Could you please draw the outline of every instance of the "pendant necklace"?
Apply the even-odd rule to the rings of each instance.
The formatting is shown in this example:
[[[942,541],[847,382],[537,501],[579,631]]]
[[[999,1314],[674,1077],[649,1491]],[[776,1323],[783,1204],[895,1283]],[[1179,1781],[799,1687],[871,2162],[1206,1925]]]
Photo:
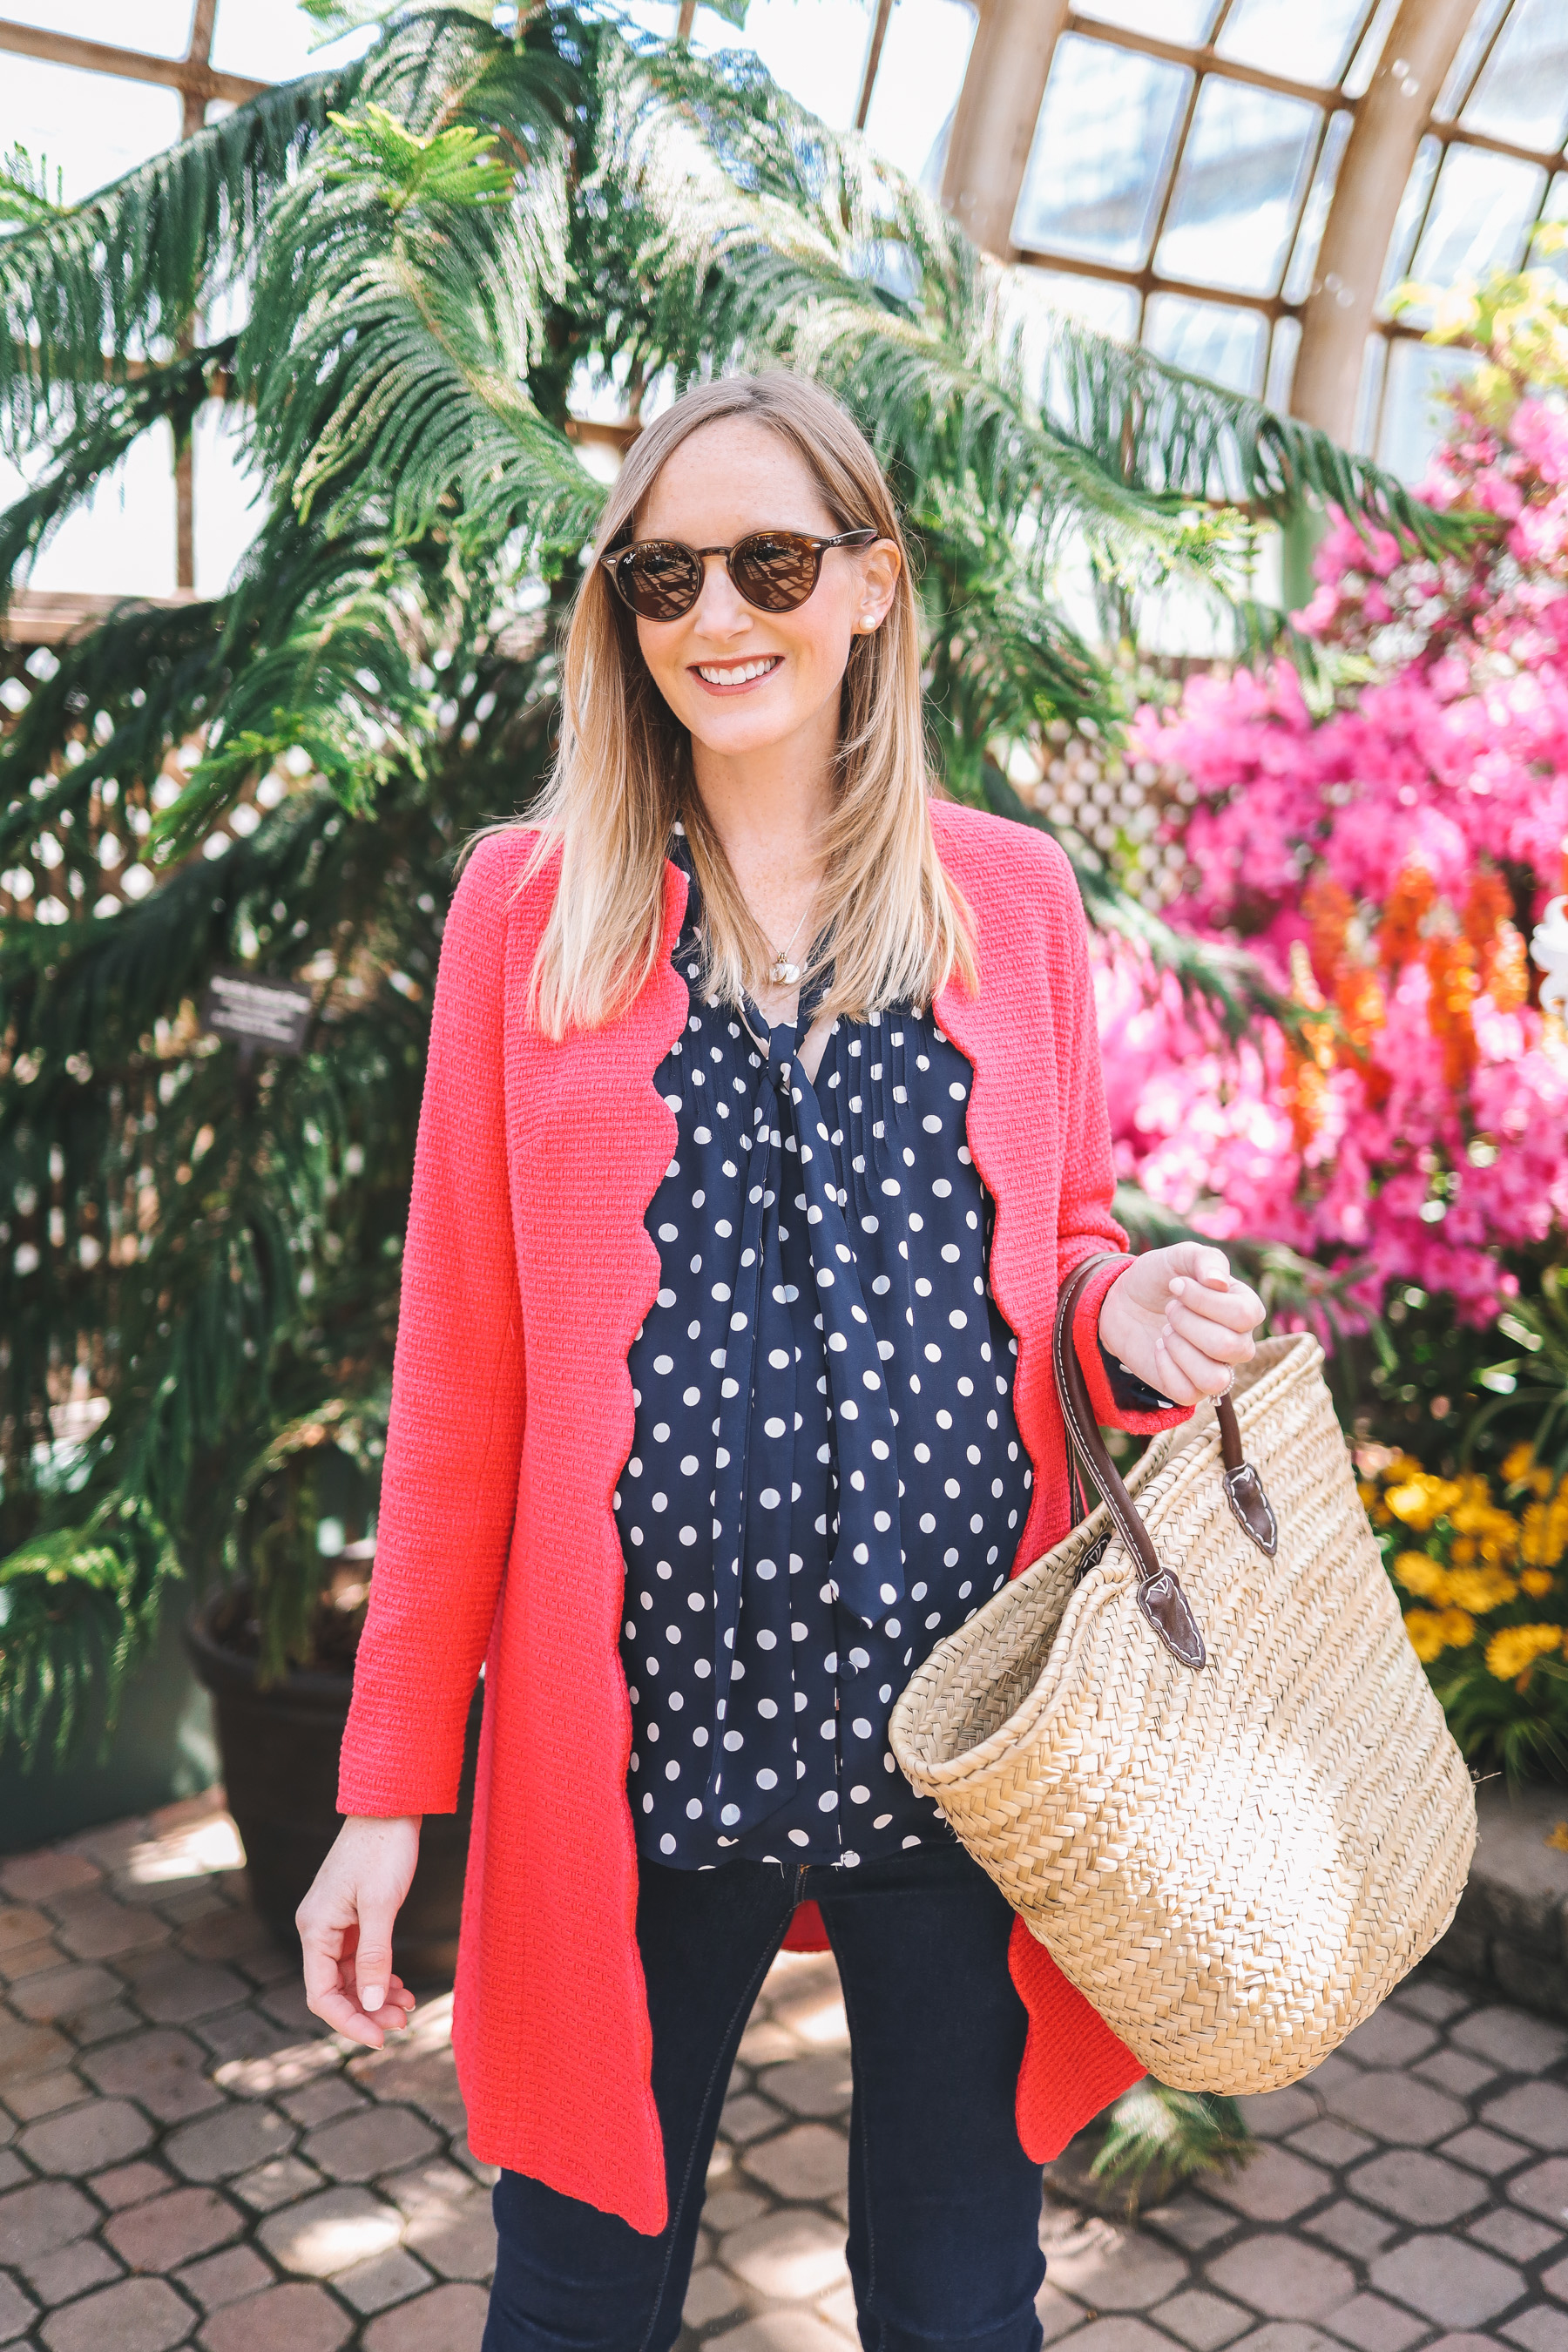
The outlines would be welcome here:
[[[801,979],[801,967],[789,960],[789,954],[811,908],[808,903],[784,948],[776,951],[773,962],[769,968],[768,978],[772,984],[779,986],[793,986]]]

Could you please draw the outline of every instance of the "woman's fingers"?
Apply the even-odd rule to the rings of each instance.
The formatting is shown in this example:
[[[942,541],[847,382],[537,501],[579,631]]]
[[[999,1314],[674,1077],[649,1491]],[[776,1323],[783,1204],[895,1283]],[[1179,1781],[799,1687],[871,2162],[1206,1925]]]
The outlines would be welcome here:
[[[1217,1290],[1178,1276],[1172,1278],[1169,1287],[1173,1301],[1179,1301],[1194,1313],[1240,1331],[1249,1332],[1265,1318],[1264,1304],[1247,1286],[1232,1281],[1225,1290]]]
[[[1162,1365],[1169,1364],[1185,1383],[1186,1393],[1181,1394],[1168,1384],[1164,1391],[1179,1402],[1192,1403],[1201,1396],[1217,1396],[1228,1386],[1232,1367],[1226,1362],[1213,1358],[1173,1329],[1155,1344]]]
[[[1217,1363],[1229,1367],[1250,1360],[1257,1350],[1250,1326],[1239,1327],[1198,1310],[1185,1301],[1173,1300],[1166,1315],[1171,1330]]]

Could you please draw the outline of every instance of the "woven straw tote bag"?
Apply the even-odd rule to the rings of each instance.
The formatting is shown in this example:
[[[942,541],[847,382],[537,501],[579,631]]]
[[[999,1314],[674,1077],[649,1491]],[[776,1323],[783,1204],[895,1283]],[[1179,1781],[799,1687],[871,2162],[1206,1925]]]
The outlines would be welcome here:
[[[889,1735],[897,1761],[916,1790],[931,1798],[1065,1974],[1157,2079],[1179,2090],[1237,2095],[1269,2091],[1306,2074],[1373,2011],[1449,1925],[1464,1885],[1477,1831],[1469,1777],[1403,1628],[1310,1335],[1265,1339],[1226,1397],[1153,1441],[1124,1485],[1099,1435],[1071,1341],[1071,1313],[1097,1258],[1068,1279],[1056,1319],[1055,1366],[1070,1444],[1104,1499],[1095,1512],[936,1648],[897,1702]]]

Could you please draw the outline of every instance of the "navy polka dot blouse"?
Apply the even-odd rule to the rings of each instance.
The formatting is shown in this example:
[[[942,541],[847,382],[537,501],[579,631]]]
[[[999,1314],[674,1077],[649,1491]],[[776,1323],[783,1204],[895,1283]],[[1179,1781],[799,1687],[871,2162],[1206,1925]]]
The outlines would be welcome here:
[[[646,1215],[662,1267],[658,1298],[628,1354],[635,1404],[634,1443],[614,1502],[627,1574],[621,1648],[634,1719],[628,1789],[640,1851],[676,1867],[710,1868],[731,1857],[847,1865],[952,1834],[897,1770],[886,1737],[890,1707],[916,1664],[1003,1584],[1015,1558],[1033,1483],[1011,1404],[1016,1346],[986,1287],[990,1205],[964,1141],[972,1066],[938,1031],[929,1011],[895,1010],[831,1027],[814,1085],[795,1055],[815,1008],[804,996],[796,1026],[701,998],[698,891],[683,838],[670,851],[689,877],[688,910],[673,961],[691,990],[688,1025],[655,1076],[679,1123],[676,1151]]]

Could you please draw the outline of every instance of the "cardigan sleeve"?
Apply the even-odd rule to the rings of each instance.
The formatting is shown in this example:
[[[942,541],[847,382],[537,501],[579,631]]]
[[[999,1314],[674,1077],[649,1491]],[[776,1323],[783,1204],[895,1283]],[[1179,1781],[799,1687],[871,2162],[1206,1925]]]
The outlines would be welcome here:
[[[405,1252],[390,1416],[370,1599],[341,1759],[339,1811],[384,1818],[456,1810],[469,1706],[489,1641],[509,1549],[518,1488],[525,1407],[522,1328],[507,1174],[503,1017],[507,907],[515,846],[504,835],[482,842],[458,881],[442,940]]]
[[[1109,1251],[1113,1255],[1088,1280],[1075,1313],[1073,1338],[1096,1418],[1101,1425],[1143,1435],[1180,1424],[1191,1417],[1192,1407],[1173,1406],[1163,1411],[1141,1410],[1131,1402],[1132,1375],[1113,1383],[1098,1337],[1102,1301],[1130,1262],[1126,1234],[1113,1214],[1114,1168],[1085,919],[1075,880],[1064,856],[1058,853],[1067,887],[1062,895],[1070,969],[1070,1049],[1063,1057],[1064,1100],[1060,1108],[1066,1142],[1058,1241],[1058,1287],[1085,1258]]]

